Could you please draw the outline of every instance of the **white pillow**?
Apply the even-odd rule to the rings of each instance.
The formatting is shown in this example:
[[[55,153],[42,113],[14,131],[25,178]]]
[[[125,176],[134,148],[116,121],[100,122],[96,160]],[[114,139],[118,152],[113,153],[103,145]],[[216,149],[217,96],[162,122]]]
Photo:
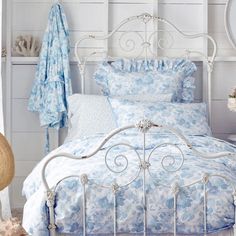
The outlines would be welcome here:
[[[68,100],[69,106],[68,117],[69,115],[69,123],[68,134],[65,140],[67,142],[77,138],[81,138],[99,133],[107,133],[111,131],[116,128],[116,124],[113,116],[111,108],[107,99],[105,96],[93,95],[89,95],[75,94],[70,96]]]

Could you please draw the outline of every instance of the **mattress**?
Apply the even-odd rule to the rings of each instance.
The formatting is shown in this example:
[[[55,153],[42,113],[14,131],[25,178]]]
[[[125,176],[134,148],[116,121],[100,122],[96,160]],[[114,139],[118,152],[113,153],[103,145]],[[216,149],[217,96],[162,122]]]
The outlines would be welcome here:
[[[87,235],[108,235],[113,233],[113,197],[111,189],[98,188],[94,186],[101,185],[111,185],[115,181],[121,186],[131,181],[138,172],[140,164],[138,154],[142,156],[142,136],[132,133],[119,134],[109,141],[101,151],[94,156],[86,160],[69,160],[62,157],[54,160],[48,167],[46,173],[49,186],[53,187],[62,178],[69,175],[75,175],[87,174],[89,178],[89,185],[86,192],[87,198]],[[236,183],[236,160],[232,158],[222,158],[214,160],[206,160],[196,156],[175,135],[152,133],[146,136],[146,154],[149,155],[155,146],[164,143],[172,143],[178,146],[184,152],[184,163],[181,169],[176,172],[167,172],[168,168],[178,168],[181,163],[181,155],[174,146],[166,145],[160,146],[152,155],[149,161],[151,165],[149,170],[152,175],[147,175],[146,189],[147,193],[147,229],[148,235],[159,235],[173,232],[173,209],[174,201],[170,186],[177,181],[180,186],[191,183],[202,178],[203,174],[217,174],[225,176]],[[23,192],[27,198],[24,213],[23,225],[28,232],[35,236],[39,235],[48,236],[48,214],[45,204],[45,194],[41,179],[42,166],[49,157],[59,152],[68,152],[79,156],[90,152],[103,139],[105,135],[96,135],[81,139],[77,139],[69,142],[56,149],[41,161],[24,182]],[[73,177],[60,183],[56,192],[55,216],[58,233],[67,233],[78,236],[82,234],[82,189],[78,178]],[[234,224],[234,206],[231,186],[220,178],[212,178],[207,185],[207,229],[209,233],[228,232],[223,230],[231,228]],[[139,235],[143,230],[142,174],[127,187],[121,188],[117,194],[117,220],[118,232],[122,235]],[[203,235],[203,185],[199,183],[191,187],[180,189],[178,196],[177,206],[178,212],[177,229],[178,235]],[[215,153],[225,151],[236,152],[235,146],[220,140],[206,136],[187,136],[188,141],[199,151],[209,153]],[[128,167],[122,171],[127,162],[121,157],[118,166],[114,164],[114,156],[121,153],[127,157]],[[168,153],[175,157],[176,161],[174,166],[169,165],[162,160]],[[133,150],[124,145],[112,147],[114,144],[126,142]],[[119,174],[114,174],[107,167],[111,169],[118,168]],[[105,160],[105,153],[109,150],[106,161]]]

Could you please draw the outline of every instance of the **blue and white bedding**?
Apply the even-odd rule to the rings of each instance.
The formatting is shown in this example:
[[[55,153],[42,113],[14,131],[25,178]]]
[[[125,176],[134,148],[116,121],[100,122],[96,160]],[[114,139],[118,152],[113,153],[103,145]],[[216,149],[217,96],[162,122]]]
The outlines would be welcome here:
[[[75,161],[63,158],[58,158],[49,165],[46,172],[48,182],[50,186],[54,186],[58,180],[68,175],[76,174],[80,175],[86,173],[90,179],[90,183],[95,183],[106,185],[113,183],[115,179],[121,185],[128,183],[138,170],[139,162],[133,151],[118,146],[112,153],[122,152],[128,156],[129,166],[123,174],[113,175],[106,167],[104,157],[107,148],[116,143],[125,142],[134,146],[138,153],[142,156],[142,136],[135,133],[118,134],[109,141],[101,151],[89,159]],[[185,161],[183,167],[178,172],[171,174],[166,172],[161,166],[161,158],[168,153],[178,156],[175,150],[168,146],[160,148],[153,155],[150,161],[151,165],[150,169],[158,184],[170,185],[177,181],[181,186],[202,178],[203,173],[215,173],[226,176],[236,183],[236,160],[228,158],[222,158],[215,160],[205,160],[195,156],[175,135],[155,133],[147,134],[147,155],[155,145],[169,142],[178,144],[185,154]],[[41,172],[43,163],[52,155],[59,152],[68,152],[79,156],[88,152],[98,145],[104,136],[99,134],[82,139],[77,139],[64,144],[42,160],[25,181],[23,192],[28,199],[24,209],[24,220],[23,225],[30,234],[36,236],[48,236],[48,215],[45,205],[44,189],[41,180]],[[55,207],[57,229],[59,233],[66,233],[74,235],[82,235],[82,190],[79,180],[74,177],[61,183],[58,188]],[[207,185],[208,199],[207,213],[208,217],[207,226],[208,232],[217,232],[232,227],[234,223],[234,210],[232,190],[221,178],[212,178]],[[157,235],[161,233],[173,233],[173,195],[169,188],[157,186],[153,180],[148,175],[147,184],[148,231],[149,235]],[[123,233],[129,233],[135,235],[142,235],[143,225],[142,180],[141,176],[128,187],[119,189],[117,201],[118,207],[118,232]],[[87,187],[87,235],[105,235],[113,232],[113,199],[111,190],[92,186]],[[198,184],[192,187],[181,189],[178,198],[178,215],[177,230],[179,234],[192,234],[197,235],[203,233],[203,184]],[[236,152],[235,146],[208,136],[190,136],[186,136],[194,147],[200,151],[213,153],[223,151]],[[112,155],[109,155],[108,163],[112,165]]]
[[[130,59],[122,59],[112,62],[111,64],[105,61],[98,67],[94,74],[94,79],[101,89],[103,95],[117,97],[123,97],[125,96],[133,99],[141,96],[143,100],[150,101],[163,101],[182,102],[186,103],[193,102],[194,98],[194,91],[195,87],[194,83],[195,79],[192,77],[197,68],[193,62],[189,60],[181,58],[175,58],[171,59],[162,59],[158,60],[152,59],[148,60]]]
[[[197,70],[193,62],[184,59],[162,60],[125,60],[121,59],[110,64],[105,62],[99,67],[94,76],[104,95],[110,97],[80,99],[76,97],[69,101],[70,119],[70,128],[66,143],[54,151],[42,160],[27,178],[24,183],[23,192],[27,199],[24,211],[24,218],[23,225],[29,234],[36,236],[48,236],[48,210],[46,206],[45,190],[41,180],[41,173],[43,165],[51,156],[59,152],[71,153],[78,156],[86,155],[100,143],[108,129],[133,124],[144,118],[149,119],[159,125],[170,126],[182,132],[193,146],[199,151],[213,153],[227,151],[236,153],[236,147],[232,145],[208,136],[211,132],[207,122],[206,105],[201,103],[194,104],[194,79],[192,75]],[[140,168],[140,160],[137,153],[142,157],[143,149],[143,137],[134,130],[114,136],[96,155],[88,159],[72,160],[58,157],[49,164],[46,175],[50,187],[54,187],[65,176],[88,174],[89,184],[86,191],[87,198],[86,213],[87,235],[99,236],[112,235],[113,231],[113,199],[112,184],[117,183],[120,187],[117,193],[117,221],[118,232],[123,235],[143,235],[143,179],[141,174],[137,178]],[[163,168],[162,163],[169,170],[177,169],[181,162],[181,158],[179,150],[170,145],[161,146],[153,152],[149,161],[150,165],[146,180],[147,206],[147,228],[148,234],[153,236],[173,232],[173,194],[170,187],[175,181],[181,186],[203,179],[203,174],[216,174],[224,176],[236,183],[236,158],[222,158],[215,160],[208,160],[195,156],[191,150],[174,135],[161,129],[153,129],[146,137],[146,158],[156,145],[164,143],[176,144],[183,151],[185,158],[182,168],[176,172],[168,172]],[[60,182],[56,190],[55,217],[58,234],[82,236],[82,187],[79,178],[73,177]],[[208,233],[217,232],[231,228],[234,223],[234,209],[232,191],[232,187],[219,177],[213,177],[207,184],[207,229]],[[177,204],[178,211],[177,232],[181,235],[203,235],[203,184],[201,182],[187,188],[180,188]],[[166,161],[162,162],[162,158],[169,155],[176,157],[176,162]],[[134,151],[123,144],[110,149],[113,145],[119,143],[127,143],[133,146]],[[128,164],[127,169],[122,168],[127,164],[122,155],[126,156]],[[99,122],[99,113],[102,121],[106,115],[106,122]],[[116,173],[110,171],[109,168],[115,169]],[[107,189],[98,186],[111,186]],[[103,134],[97,134],[98,130]],[[81,114],[86,113],[87,117]],[[117,155],[118,159],[114,160]]]
[[[185,135],[211,135],[211,131],[207,119],[207,109],[205,103],[179,103],[159,102],[155,102],[131,101],[127,99],[117,98],[108,98],[110,105],[112,110],[118,127],[120,127],[128,125],[132,122],[136,123],[143,119],[147,119],[150,120],[156,124],[165,126],[169,126],[175,129]]]

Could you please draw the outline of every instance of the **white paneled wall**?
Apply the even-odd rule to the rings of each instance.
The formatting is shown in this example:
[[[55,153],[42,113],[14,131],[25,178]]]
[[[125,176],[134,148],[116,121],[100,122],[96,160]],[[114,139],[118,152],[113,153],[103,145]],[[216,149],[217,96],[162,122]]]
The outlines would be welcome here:
[[[231,133],[236,133],[236,115],[228,111],[226,105],[227,95],[232,87],[236,84],[236,51],[233,50],[227,38],[224,27],[224,14],[225,0],[209,0],[208,5],[206,0],[110,0],[107,8],[107,1],[99,0],[61,0],[67,15],[70,31],[71,43],[72,50],[75,43],[77,39],[86,34],[91,34],[101,35],[111,30],[124,18],[146,12],[158,15],[171,21],[182,30],[189,33],[209,32],[216,40],[219,47],[213,77],[212,99],[213,103],[213,121],[212,125],[214,136],[225,138]],[[44,134],[44,130],[39,127],[38,116],[27,111],[27,102],[34,77],[35,69],[37,58],[16,58],[13,52],[8,58],[6,65],[8,66],[6,82],[6,89],[8,95],[6,99],[6,123],[8,138],[12,144],[15,155],[16,163],[16,176],[12,186],[12,199],[13,207],[21,207],[25,200],[21,196],[22,183],[25,177],[43,156]],[[11,14],[8,18],[8,48],[12,47],[17,36],[23,34],[31,34],[42,39],[43,33],[46,26],[48,13],[53,1],[49,0],[4,0],[10,7]],[[203,40],[184,41],[176,34],[174,34],[175,42],[170,50],[163,51],[157,51],[159,55],[180,55],[180,52],[187,48],[205,51]],[[86,54],[95,49],[108,50],[111,55],[119,55],[120,51],[115,46],[121,32],[118,32],[113,39],[107,43],[109,44],[85,42],[81,47],[80,54]],[[71,55],[71,60],[72,80],[74,92],[80,92],[80,82],[78,69],[75,63],[73,49]],[[198,64],[196,99],[198,101],[202,99],[201,89],[202,85],[202,65],[199,61]],[[98,88],[91,79],[86,79],[86,93],[98,93]],[[88,65],[87,78],[91,77],[95,65]],[[53,146],[57,146],[57,135],[55,131],[53,134]],[[143,30],[140,26],[132,25],[132,29],[139,32]],[[151,31],[157,25],[150,25],[148,29]],[[160,24],[159,29],[168,30]],[[209,44],[209,53],[212,50]],[[160,32],[160,37],[165,35]],[[167,29],[172,33],[171,29]]]

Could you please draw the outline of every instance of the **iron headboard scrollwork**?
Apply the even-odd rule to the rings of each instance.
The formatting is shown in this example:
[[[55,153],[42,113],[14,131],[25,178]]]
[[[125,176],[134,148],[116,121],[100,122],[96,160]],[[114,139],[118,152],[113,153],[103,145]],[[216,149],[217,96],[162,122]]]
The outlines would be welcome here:
[[[86,65],[89,61],[98,60],[108,59],[115,60],[114,56],[110,55],[109,51],[103,50],[96,50],[83,57],[80,54],[81,43],[92,41],[100,41],[105,42],[111,39],[116,33],[120,34],[117,44],[112,45],[119,49],[120,53],[119,58],[128,58],[130,57],[139,59],[160,58],[154,49],[158,49],[163,51],[167,49],[171,49],[175,40],[174,33],[181,37],[182,40],[187,40],[202,39],[204,43],[210,43],[213,49],[211,55],[208,55],[208,52],[204,51],[204,46],[201,50],[197,50],[186,48],[183,51],[178,57],[187,57],[202,61],[205,63],[207,70],[206,87],[203,91],[207,93],[204,97],[208,105],[209,115],[209,121],[211,121],[211,79],[213,67],[217,51],[217,45],[214,39],[209,35],[204,33],[192,34],[187,34],[181,30],[173,23],[163,18],[144,13],[140,15],[130,17],[124,20],[107,35],[100,36],[93,34],[86,35],[77,41],[75,45],[75,55],[80,73],[81,77],[81,90],[82,94],[85,93],[85,71]],[[165,26],[169,27],[170,30],[157,29],[159,30],[150,29],[149,24],[158,24],[161,23]],[[130,23],[135,24],[141,28],[141,31],[127,29]],[[163,36],[159,35],[162,33],[166,34]],[[163,56],[168,57],[168,54]]]

